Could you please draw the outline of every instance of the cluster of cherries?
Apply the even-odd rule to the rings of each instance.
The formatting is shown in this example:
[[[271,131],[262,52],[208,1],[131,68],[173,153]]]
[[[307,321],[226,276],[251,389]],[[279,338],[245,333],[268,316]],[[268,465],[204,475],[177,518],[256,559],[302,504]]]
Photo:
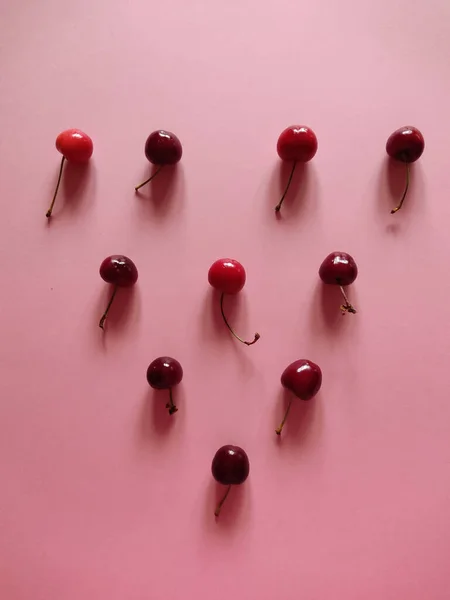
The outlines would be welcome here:
[[[277,151],[281,159],[293,163],[285,190],[274,211],[279,212],[289,189],[297,164],[308,162],[316,154],[318,145],[316,136],[310,128],[303,126],[291,126],[283,131],[278,140]],[[220,310],[226,327],[238,341],[248,346],[255,344],[261,337],[256,333],[251,341],[247,341],[237,334],[227,320],[224,310],[224,296],[238,294],[244,287],[246,280],[246,272],[242,264],[233,259],[223,258],[214,262],[209,269],[208,278],[210,285],[220,293]],[[320,367],[310,360],[300,359],[287,366],[281,376],[281,385],[293,394],[281,423],[275,431],[280,436],[295,397],[307,401],[312,399],[322,387],[322,373]],[[233,485],[241,485],[249,475],[249,460],[245,451],[238,446],[226,445],[217,450],[212,462],[212,474],[217,481],[227,487],[226,492],[216,508],[215,515],[219,516],[220,511]],[[356,310],[349,301],[345,289],[357,279],[358,269],[354,259],[346,252],[333,252],[326,257],[319,268],[319,276],[324,284],[338,286],[342,294],[343,302],[340,307],[342,314],[350,313],[355,314]],[[406,182],[404,191],[399,203],[391,212],[396,213],[402,206],[408,190],[410,178],[410,164],[420,157],[424,149],[424,139],[419,130],[413,127],[404,127],[395,131],[387,140],[386,149],[389,156],[404,163],[406,167]],[[100,264],[100,277],[112,287],[112,293],[98,326],[103,329],[110,309],[119,288],[132,287],[138,280],[138,269],[131,259],[122,255],[111,255]],[[176,164],[182,158],[182,147],[178,138],[171,132],[160,130],[150,134],[145,143],[145,156],[157,168],[150,178],[134,188],[137,191],[152,180],[164,166]],[[66,160],[80,163],[87,162],[93,154],[92,139],[80,130],[71,129],[61,133],[56,140],[56,146],[62,157],[56,189],[46,217],[51,217]],[[161,356],[152,361],[147,370],[147,382],[153,389],[169,391],[166,405],[169,415],[173,415],[178,409],[173,400],[173,390],[183,379],[182,365],[173,357]]]

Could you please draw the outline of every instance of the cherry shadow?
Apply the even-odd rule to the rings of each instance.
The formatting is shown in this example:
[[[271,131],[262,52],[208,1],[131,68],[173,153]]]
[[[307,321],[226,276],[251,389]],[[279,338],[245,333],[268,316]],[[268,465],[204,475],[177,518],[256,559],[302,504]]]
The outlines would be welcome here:
[[[337,334],[345,330],[348,326],[352,324],[353,320],[358,318],[359,309],[355,286],[348,286],[344,288],[351,304],[355,307],[357,314],[343,314],[340,307],[343,302],[343,298],[339,286],[335,285],[328,285],[318,281],[315,288],[311,307],[312,317],[311,321],[315,331],[322,333],[324,329],[330,333]]]
[[[291,444],[304,445],[311,436],[313,431],[313,427],[318,415],[318,401],[320,401],[320,393],[315,397],[308,401],[304,401],[297,398],[287,389],[283,388],[279,391],[278,400],[275,405],[274,412],[274,430],[273,434],[276,444],[280,446]],[[280,435],[275,434],[275,430],[280,424],[291,400],[292,400],[292,405],[287,419]]]
[[[134,193],[141,203],[141,207],[145,213],[149,214],[154,218],[164,218],[173,213],[177,208],[176,199],[180,200],[183,195],[184,185],[184,174],[182,165],[176,164],[162,167],[159,173],[145,186]],[[146,171],[143,175],[142,180],[146,179],[158,171],[159,167],[152,165],[150,172]]]
[[[312,197],[311,190],[314,176],[311,164],[298,163],[294,172],[290,186],[281,208],[280,211],[275,211],[275,207],[280,200],[286,188],[292,169],[292,162],[280,161],[274,168],[269,185],[268,199],[270,208],[273,212],[275,218],[282,221],[285,218],[297,217],[313,210],[316,199]]]
[[[208,528],[212,528],[216,531],[221,531],[228,532],[239,529],[242,525],[248,509],[249,495],[250,490],[249,485],[249,479],[240,485],[232,486],[227,498],[222,506],[219,517],[216,517],[214,513],[217,506],[224,496],[227,490],[227,486],[222,485],[211,479],[208,486],[205,501],[205,523]]]
[[[378,180],[378,208],[382,216],[386,216],[392,219],[388,226],[388,230],[394,233],[399,230],[399,223],[393,220],[403,214],[407,214],[415,211],[418,197],[418,171],[421,166],[415,163],[410,164],[410,180],[409,189],[402,208],[396,214],[391,214],[391,210],[398,206],[406,185],[406,165],[402,162],[386,156],[380,168]]]
[[[60,186],[51,218],[47,219],[48,224],[52,223],[53,218],[65,212],[80,214],[87,212],[91,205],[87,201],[89,196],[94,197],[93,188],[95,181],[95,170],[91,161],[82,164],[65,161]],[[54,183],[56,188],[57,176]]]
[[[122,333],[138,323],[140,311],[140,297],[138,287],[135,285],[131,287],[118,289],[116,295],[105,322],[103,332],[99,329],[105,336],[114,333]],[[95,312],[95,318],[97,327],[110,299],[113,292],[113,286],[105,285],[99,298]]]

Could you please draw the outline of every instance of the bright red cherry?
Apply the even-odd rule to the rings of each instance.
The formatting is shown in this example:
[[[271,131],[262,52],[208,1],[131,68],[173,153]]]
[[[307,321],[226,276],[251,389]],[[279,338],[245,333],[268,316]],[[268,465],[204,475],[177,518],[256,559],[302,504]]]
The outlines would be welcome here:
[[[305,359],[300,359],[290,364],[282,373],[281,380],[283,387],[289,390],[298,398],[305,401],[312,399],[319,392],[322,382],[322,373],[320,367],[313,362]],[[276,430],[277,435],[280,435],[288,416],[292,403],[292,398],[288,405],[285,415],[280,425]]]
[[[61,180],[63,168],[65,160],[76,163],[87,163],[93,152],[93,143],[91,138],[79,129],[69,129],[60,133],[56,139],[56,149],[63,155],[61,160],[59,174],[57,184],[51,204],[46,214],[47,219],[51,217]]]
[[[133,261],[128,257],[121,255],[111,255],[102,262],[99,270],[101,278],[108,283],[114,286],[113,292],[105,311],[100,320],[99,327],[104,329],[104,324],[119,287],[130,287],[134,285],[138,278],[138,271]]]
[[[160,172],[162,167],[166,165],[174,165],[180,161],[183,152],[181,143],[177,136],[171,132],[163,130],[159,130],[151,133],[148,137],[145,144],[145,154],[148,161],[160,167],[146,181],[135,187],[136,191],[148,183]]]
[[[159,390],[169,390],[169,402],[165,405],[170,415],[174,414],[178,409],[173,402],[172,389],[174,387],[180,383],[183,377],[183,370],[180,363],[174,358],[163,356],[152,361],[147,370],[147,381],[152,388]]]
[[[345,303],[340,306],[343,315],[347,312],[355,314],[356,311],[349,301],[345,292],[344,287],[353,283],[358,275],[358,268],[352,256],[344,252],[333,252],[326,257],[322,263],[319,270],[319,275],[321,279],[325,284],[334,285],[338,285],[344,298]]]
[[[298,162],[306,163],[314,157],[318,148],[317,138],[313,130],[308,127],[300,125],[294,125],[287,128],[280,134],[277,144],[277,152],[282,161],[293,162],[292,168],[287,185],[280,201],[275,208],[275,212],[279,212],[291,184],[295,169]]]
[[[394,159],[403,162],[406,168],[406,182],[404,191],[398,206],[391,210],[391,214],[396,213],[402,206],[408,191],[410,180],[410,164],[419,159],[424,150],[424,139],[422,133],[416,128],[412,126],[405,126],[393,132],[388,139],[386,145],[386,151],[389,156]]]
[[[259,333],[255,333],[254,338],[251,342],[246,341],[237,335],[228,322],[224,313],[223,304],[225,294],[229,294],[234,295],[240,292],[244,286],[246,279],[246,273],[242,264],[233,259],[227,258],[223,258],[214,262],[210,268],[208,274],[208,280],[211,286],[221,293],[220,306],[223,319],[227,327],[234,337],[248,346],[253,345],[260,337]]]
[[[216,453],[213,459],[211,468],[214,479],[221,484],[227,486],[225,494],[215,509],[215,516],[218,517],[222,507],[231,489],[231,485],[239,485],[245,482],[248,477],[250,468],[248,456],[242,448],[232,445],[224,445]]]

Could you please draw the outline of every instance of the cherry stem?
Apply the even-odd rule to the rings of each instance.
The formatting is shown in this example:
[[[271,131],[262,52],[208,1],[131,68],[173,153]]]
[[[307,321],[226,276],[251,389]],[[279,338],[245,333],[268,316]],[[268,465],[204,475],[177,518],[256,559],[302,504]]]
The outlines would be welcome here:
[[[279,427],[275,430],[277,435],[281,435],[282,430],[286,421],[288,417],[289,412],[291,408],[292,402],[292,398],[289,403],[282,421]]]
[[[173,401],[172,390],[172,388],[169,388],[169,401],[166,405],[166,409],[167,408],[170,415],[171,415],[178,411],[178,409],[175,405]]]
[[[115,286],[112,294],[105,311],[102,316],[99,323],[99,327],[103,330],[104,330],[104,324],[107,317],[109,311],[113,302],[118,289],[118,288],[119,287]]]
[[[230,485],[229,485],[223,497],[218,504],[216,508],[214,513],[215,517],[219,517],[221,509],[229,494],[232,486]]]
[[[397,211],[401,209],[409,188],[410,180],[410,163],[405,161],[406,169],[406,182],[404,191],[402,197],[398,206],[391,210],[391,214],[395,214]]]
[[[160,166],[149,178],[139,185],[135,187],[135,191],[137,191],[142,187],[149,183],[152,179],[158,175],[162,168],[162,166]]]
[[[343,315],[347,312],[354,314],[357,312],[354,307],[353,307],[349,301],[344,289],[342,286],[339,286],[345,301],[345,304],[342,304],[340,307],[341,310]]]
[[[61,160],[60,168],[57,183],[52,201],[50,206],[46,214],[46,217],[49,218],[51,217],[53,209],[58,192],[62,176],[63,168],[65,160],[66,160],[64,155]]]
[[[257,342],[260,338],[260,334],[259,333],[255,333],[254,335],[254,339],[250,342],[243,339],[235,333],[235,332],[229,324],[227,320],[224,312],[223,305],[225,293],[222,293],[220,301],[220,307],[222,316],[225,323],[227,327],[234,337],[242,343],[248,346],[250,346]]]
[[[286,196],[288,191],[291,184],[295,169],[296,169],[297,161],[295,161],[292,168],[287,184],[287,185],[281,198],[278,204],[275,208],[275,212],[279,212],[281,208],[283,202]]]

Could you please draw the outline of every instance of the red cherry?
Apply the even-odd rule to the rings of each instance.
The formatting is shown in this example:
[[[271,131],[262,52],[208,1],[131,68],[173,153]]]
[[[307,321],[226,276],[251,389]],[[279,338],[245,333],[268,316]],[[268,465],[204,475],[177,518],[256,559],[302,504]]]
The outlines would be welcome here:
[[[391,134],[386,143],[386,151],[391,158],[405,163],[406,171],[406,182],[404,191],[398,206],[391,210],[391,214],[396,213],[402,206],[408,191],[410,180],[410,163],[415,162],[422,155],[425,145],[423,135],[417,128],[411,126],[407,126],[398,129]]]
[[[219,448],[214,457],[212,463],[211,468],[214,479],[219,483],[228,486],[224,496],[217,506],[214,515],[218,517],[222,507],[231,489],[231,485],[240,485],[245,482],[248,477],[250,468],[248,456],[242,448],[232,445],[226,445]]]
[[[300,125],[294,125],[287,128],[280,134],[277,144],[277,151],[280,158],[284,161],[294,162],[293,164],[286,188],[280,201],[275,208],[275,212],[279,212],[291,184],[295,169],[298,162],[306,163],[314,157],[318,148],[317,138],[313,130],[308,127]]]
[[[313,362],[305,359],[300,359],[290,364],[282,373],[281,380],[283,387],[289,390],[298,398],[305,401],[312,399],[319,392],[322,382],[322,373],[320,367]],[[280,425],[276,430],[277,435],[280,435],[289,413],[292,402],[292,398],[289,403],[283,419]]]
[[[153,173],[151,177],[139,185],[134,188],[136,192],[142,187],[148,183],[160,172],[162,167],[166,165],[174,165],[180,161],[183,152],[181,143],[177,136],[171,132],[163,130],[159,130],[151,133],[148,137],[145,144],[145,152],[146,158],[152,163],[160,167]]]
[[[103,260],[99,269],[100,275],[104,281],[113,285],[114,287],[112,295],[104,313],[101,318],[98,326],[104,330],[104,324],[119,287],[130,287],[134,285],[138,278],[138,271],[133,261],[128,257],[121,255],[111,255]]]
[[[58,151],[63,155],[61,160],[59,174],[57,184],[51,204],[46,214],[47,219],[51,217],[53,209],[59,188],[64,164],[65,160],[76,163],[87,163],[93,152],[93,143],[91,138],[79,129],[69,129],[60,133],[56,139],[55,145]]]
[[[322,263],[319,270],[319,275],[323,283],[330,285],[338,285],[344,298],[345,304],[340,306],[343,315],[347,312],[356,314],[356,311],[349,301],[343,287],[352,284],[355,280],[358,274],[358,268],[352,256],[344,252],[333,252],[326,257]]]
[[[211,286],[221,293],[220,306],[223,319],[227,327],[235,338],[241,342],[249,346],[254,344],[260,337],[259,333],[255,333],[254,338],[251,342],[246,341],[237,335],[228,322],[225,315],[223,307],[224,298],[225,294],[235,295],[241,291],[245,284],[246,278],[246,273],[242,264],[233,259],[227,258],[216,260],[211,266],[208,273],[208,280]]]
[[[159,357],[152,361],[147,370],[147,381],[152,388],[159,390],[169,390],[169,402],[165,405],[170,415],[174,414],[178,409],[173,402],[172,389],[174,387],[180,383],[183,377],[183,370],[180,363],[174,358],[163,356],[164,357]]]

